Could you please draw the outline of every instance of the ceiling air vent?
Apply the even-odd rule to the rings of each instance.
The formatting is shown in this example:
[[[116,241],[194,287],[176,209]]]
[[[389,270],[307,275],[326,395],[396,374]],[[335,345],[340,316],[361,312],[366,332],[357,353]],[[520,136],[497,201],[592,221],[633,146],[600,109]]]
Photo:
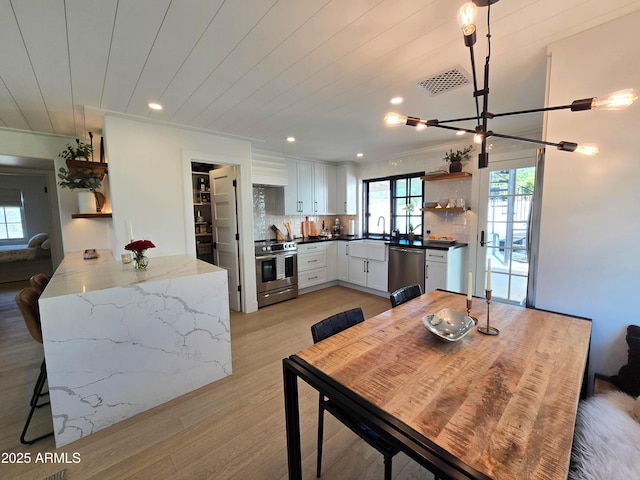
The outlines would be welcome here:
[[[432,97],[471,83],[471,77],[461,66],[455,66],[455,67],[420,81],[416,82],[416,86]]]

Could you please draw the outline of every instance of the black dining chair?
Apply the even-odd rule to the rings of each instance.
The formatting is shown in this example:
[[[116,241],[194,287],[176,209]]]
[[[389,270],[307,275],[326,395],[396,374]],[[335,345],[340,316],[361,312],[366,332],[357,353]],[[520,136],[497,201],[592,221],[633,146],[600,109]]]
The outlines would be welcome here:
[[[39,343],[43,343],[38,303],[38,299],[40,295],[37,290],[31,287],[26,287],[19,292],[16,296],[16,302],[24,318],[25,323],[30,334]],[[48,392],[42,392],[46,381],[47,376],[45,360],[43,360],[40,368],[40,372],[34,388],[30,402],[30,410],[20,438],[21,444],[30,445],[44,438],[51,436],[54,432],[47,433],[31,440],[26,440],[26,434],[35,410],[49,404],[50,402],[38,403],[41,397],[48,395]]]
[[[396,290],[390,294],[390,299],[392,307],[395,307],[412,299],[422,295],[422,290],[420,284],[414,284],[408,286],[402,287]]]
[[[321,477],[321,470],[323,439],[323,427],[324,411],[326,410],[384,456],[385,476],[385,480],[391,480],[392,466],[392,459],[399,451],[390,440],[379,434],[366,424],[355,420],[335,402],[320,393],[319,401],[318,434],[317,477]],[[356,308],[333,315],[311,326],[311,331],[314,343],[316,343],[355,325],[364,321],[364,316],[361,308]]]

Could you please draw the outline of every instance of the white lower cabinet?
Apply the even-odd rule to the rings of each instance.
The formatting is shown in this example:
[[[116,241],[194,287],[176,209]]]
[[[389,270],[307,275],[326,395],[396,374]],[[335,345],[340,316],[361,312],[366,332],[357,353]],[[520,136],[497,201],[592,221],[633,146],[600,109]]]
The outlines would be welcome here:
[[[326,263],[327,277],[327,281],[332,281],[337,279],[337,256],[338,246],[336,241],[330,241],[326,243]]]
[[[327,243],[319,243],[298,244],[298,254],[297,258],[298,264],[298,288],[301,289],[324,283],[328,281],[327,272]]]
[[[353,254],[360,254],[361,248],[366,248],[366,245],[355,249],[356,241],[350,245],[351,254],[349,257],[349,282],[358,285],[385,292],[388,291],[388,258],[385,253],[382,260],[378,259],[380,256],[376,255],[376,258],[366,258],[355,256]]]
[[[442,250],[426,249],[425,277],[425,291],[428,292],[437,289],[442,289],[455,292],[462,292],[462,247],[448,250]]]
[[[348,282],[350,278],[349,275],[349,241],[335,241],[336,247],[337,245],[336,259],[337,279],[343,281]]]

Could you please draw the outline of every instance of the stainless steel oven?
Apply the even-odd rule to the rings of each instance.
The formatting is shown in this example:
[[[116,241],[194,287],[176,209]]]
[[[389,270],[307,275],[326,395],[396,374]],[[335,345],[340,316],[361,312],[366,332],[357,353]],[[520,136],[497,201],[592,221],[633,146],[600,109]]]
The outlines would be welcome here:
[[[298,292],[297,249],[295,242],[280,242],[260,241],[255,243],[256,265],[256,279],[258,308],[293,298],[297,298]]]

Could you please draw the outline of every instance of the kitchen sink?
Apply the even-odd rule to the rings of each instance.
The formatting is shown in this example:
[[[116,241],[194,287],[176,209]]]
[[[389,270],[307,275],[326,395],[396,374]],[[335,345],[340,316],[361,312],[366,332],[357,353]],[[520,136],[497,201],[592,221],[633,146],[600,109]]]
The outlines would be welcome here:
[[[373,260],[385,261],[387,248],[386,244],[382,241],[369,238],[367,239],[350,241],[349,248],[349,255],[356,257],[365,258]]]

